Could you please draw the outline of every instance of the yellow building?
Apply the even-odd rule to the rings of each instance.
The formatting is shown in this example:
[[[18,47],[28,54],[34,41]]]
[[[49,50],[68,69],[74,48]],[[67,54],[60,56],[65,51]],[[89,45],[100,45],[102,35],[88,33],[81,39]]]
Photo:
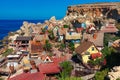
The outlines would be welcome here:
[[[74,30],[72,33],[71,31],[71,35],[68,31],[65,35],[65,39],[66,41],[70,41],[74,43],[74,47],[76,48],[80,45],[80,41],[82,37],[82,34],[80,33],[76,33]]]
[[[83,63],[87,63],[90,59],[94,59],[102,56],[101,52],[99,52],[99,51],[96,47],[92,42],[85,40],[87,41],[83,41],[75,50],[78,55],[78,57],[80,57]]]

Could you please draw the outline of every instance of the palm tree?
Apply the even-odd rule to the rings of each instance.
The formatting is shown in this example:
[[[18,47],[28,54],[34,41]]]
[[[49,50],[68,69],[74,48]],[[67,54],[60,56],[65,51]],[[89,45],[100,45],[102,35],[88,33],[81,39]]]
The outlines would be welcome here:
[[[73,67],[69,61],[65,61],[61,63],[60,62],[60,66],[62,71],[60,74],[60,75],[59,79],[62,80],[63,78],[63,80],[67,77],[70,77],[71,72],[73,68]]]

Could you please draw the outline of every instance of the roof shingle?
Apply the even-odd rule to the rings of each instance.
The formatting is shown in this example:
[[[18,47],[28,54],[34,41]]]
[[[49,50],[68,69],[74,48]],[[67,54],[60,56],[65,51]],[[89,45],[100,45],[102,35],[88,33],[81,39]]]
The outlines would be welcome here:
[[[84,41],[79,45],[81,46],[78,46],[75,50],[77,53],[81,55],[81,53],[82,53],[88,49],[89,47],[93,45],[93,43],[89,41]]]
[[[35,73],[23,73],[14,77],[13,77],[8,80],[44,80],[45,79],[45,75],[39,72]]]
[[[16,39],[17,41],[22,40],[28,40],[28,41],[32,39],[32,37],[26,36],[18,36]]]

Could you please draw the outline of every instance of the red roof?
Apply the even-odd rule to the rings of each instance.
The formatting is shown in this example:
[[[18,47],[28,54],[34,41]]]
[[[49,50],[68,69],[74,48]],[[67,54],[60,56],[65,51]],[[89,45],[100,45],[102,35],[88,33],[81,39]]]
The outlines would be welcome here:
[[[105,27],[100,31],[105,32],[111,33],[112,32],[117,32],[119,30],[115,27],[117,26],[111,25],[109,23],[109,25]]]
[[[102,57],[102,54],[100,53],[93,53],[92,55],[91,53],[91,58],[94,59],[101,57]]]
[[[81,28],[76,28],[77,30],[77,32],[79,32],[83,30],[85,28],[79,27]]]
[[[52,59],[54,63],[58,63],[58,65],[61,61],[62,62],[66,60],[66,55],[65,57],[53,58]]]
[[[52,58],[52,61],[54,62],[48,63],[44,63],[43,65],[43,63],[39,65],[39,69],[41,73],[48,74],[50,74],[59,73],[60,71],[59,63],[65,60],[67,58],[65,57],[61,57],[59,58]]]
[[[67,59],[65,58],[67,57],[61,57],[59,58],[52,58],[53,62],[49,63],[44,63],[43,65],[43,63],[38,65],[40,72],[34,73],[23,73],[14,77],[13,77],[8,80],[44,80],[45,79],[45,75],[43,74],[47,74],[58,73],[60,72],[59,63]]]
[[[14,77],[13,77],[8,80],[44,80],[45,79],[45,75],[39,72],[35,73],[23,73]]]
[[[57,64],[53,63],[47,63],[43,64],[40,64],[39,66],[40,72],[46,74],[59,73],[60,71],[59,66]]]

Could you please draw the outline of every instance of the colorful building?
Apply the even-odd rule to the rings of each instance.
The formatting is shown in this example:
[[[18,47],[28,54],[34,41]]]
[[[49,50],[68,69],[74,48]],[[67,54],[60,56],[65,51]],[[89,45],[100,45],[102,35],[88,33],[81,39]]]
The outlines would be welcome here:
[[[97,48],[92,42],[86,40],[86,41],[83,42],[79,45],[81,46],[78,46],[75,50],[78,55],[79,59],[84,63],[86,63],[91,59],[95,59],[100,57],[103,55],[101,53]]]
[[[78,33],[72,30],[68,32],[65,34],[65,41],[68,42],[73,42],[75,46],[75,49],[78,45],[79,47],[80,41],[82,37],[81,33]]]

